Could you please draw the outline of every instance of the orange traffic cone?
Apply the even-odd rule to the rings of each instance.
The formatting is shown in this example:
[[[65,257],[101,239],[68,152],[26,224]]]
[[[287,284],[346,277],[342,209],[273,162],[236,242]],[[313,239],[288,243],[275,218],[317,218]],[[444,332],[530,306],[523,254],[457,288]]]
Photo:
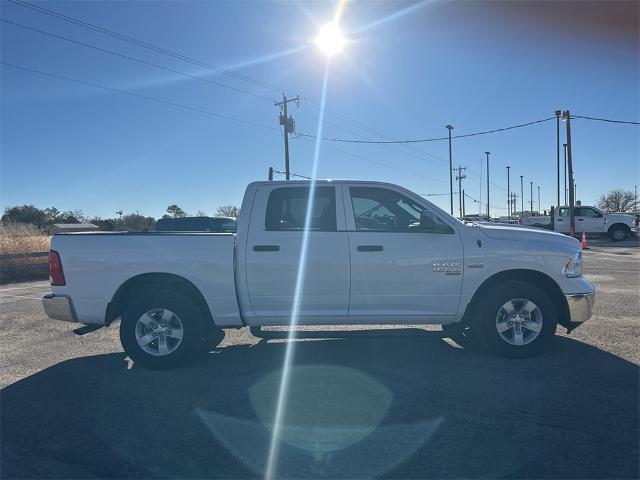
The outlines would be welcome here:
[[[589,248],[587,244],[587,240],[585,232],[583,232],[582,235],[581,243],[581,247],[583,250]]]

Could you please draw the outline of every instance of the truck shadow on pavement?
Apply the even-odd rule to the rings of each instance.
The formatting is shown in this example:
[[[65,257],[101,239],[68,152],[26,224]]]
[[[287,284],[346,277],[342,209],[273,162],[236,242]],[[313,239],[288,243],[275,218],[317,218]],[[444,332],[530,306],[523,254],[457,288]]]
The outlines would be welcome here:
[[[455,347],[440,339],[428,337],[416,330],[414,335],[361,337],[346,332],[338,338],[295,342],[294,359],[275,469],[277,477],[318,478],[368,477],[409,478],[638,478],[639,368],[628,361],[566,337],[556,337],[553,346],[540,357],[522,360],[503,360]],[[130,368],[123,353],[80,358],[62,362],[7,387],[2,392],[2,478],[253,478],[264,475],[286,342],[262,342],[256,345],[222,347],[198,364],[167,372]]]

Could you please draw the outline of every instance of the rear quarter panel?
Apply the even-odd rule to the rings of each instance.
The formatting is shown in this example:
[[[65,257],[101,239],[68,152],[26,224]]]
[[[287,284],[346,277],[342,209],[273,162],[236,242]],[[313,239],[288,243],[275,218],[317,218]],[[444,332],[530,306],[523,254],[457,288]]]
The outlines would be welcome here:
[[[234,282],[234,251],[235,235],[229,234],[69,234],[55,235],[52,240],[51,248],[59,252],[67,285],[53,288],[53,294],[70,295],[80,322],[90,324],[104,323],[107,306],[120,286],[129,279],[145,273],[169,273],[183,277],[199,289],[208,305],[216,324],[222,326],[234,326],[242,324],[238,307]]]

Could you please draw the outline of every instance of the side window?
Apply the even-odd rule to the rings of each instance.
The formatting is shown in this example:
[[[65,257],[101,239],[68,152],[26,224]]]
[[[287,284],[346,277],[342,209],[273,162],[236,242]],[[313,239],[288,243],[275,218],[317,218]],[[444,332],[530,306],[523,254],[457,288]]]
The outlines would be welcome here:
[[[559,211],[559,216],[562,217],[569,217],[569,208],[563,207],[561,207]]]
[[[310,187],[284,187],[274,189],[269,195],[266,212],[265,227],[267,231],[302,231],[305,226],[305,220],[309,196]],[[310,225],[310,231],[337,231],[335,187],[316,187],[311,214]]]
[[[452,229],[436,215],[427,210],[424,215],[421,226],[422,213],[426,209],[412,200],[399,193],[389,189],[377,187],[350,187],[350,193],[356,228],[359,231],[413,232],[454,233]]]

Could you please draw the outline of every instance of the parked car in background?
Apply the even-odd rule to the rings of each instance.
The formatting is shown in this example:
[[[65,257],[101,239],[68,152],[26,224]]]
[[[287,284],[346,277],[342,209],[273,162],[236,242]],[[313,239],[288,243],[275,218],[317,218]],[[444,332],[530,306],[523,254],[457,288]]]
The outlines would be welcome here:
[[[543,230],[494,224],[462,223],[416,194],[395,185],[377,182],[319,181],[311,191],[309,181],[272,182],[250,183],[245,194],[237,234],[187,234],[163,233],[71,234],[55,235],[51,241],[50,262],[53,292],[44,298],[44,309],[51,318],[104,326],[121,317],[120,336],[125,351],[135,362],[153,368],[175,367],[199,350],[205,338],[221,338],[223,328],[287,326],[295,310],[296,325],[385,324],[441,324],[446,335],[463,344],[469,333],[477,334],[494,353],[508,357],[533,356],[549,344],[559,324],[571,330],[590,318],[595,292],[593,287],[582,275],[582,250],[577,239]],[[300,261],[304,266],[304,287],[299,290]],[[306,254],[301,261],[301,245],[305,245]]]
[[[155,227],[155,231],[160,232],[200,232],[223,233],[233,233],[237,231],[237,220],[232,217],[183,217],[179,218],[163,218],[158,220]]]
[[[609,214],[595,207],[591,206],[578,205],[574,207],[575,223],[575,233],[579,234],[583,233],[590,234],[605,234],[615,241],[621,241],[629,238],[635,225],[635,219],[633,215],[620,213]],[[552,225],[551,216],[535,216],[525,217],[523,224],[529,226],[533,226],[550,229],[562,233],[569,233],[570,227],[569,206],[563,206],[555,210],[554,214],[555,218]]]

